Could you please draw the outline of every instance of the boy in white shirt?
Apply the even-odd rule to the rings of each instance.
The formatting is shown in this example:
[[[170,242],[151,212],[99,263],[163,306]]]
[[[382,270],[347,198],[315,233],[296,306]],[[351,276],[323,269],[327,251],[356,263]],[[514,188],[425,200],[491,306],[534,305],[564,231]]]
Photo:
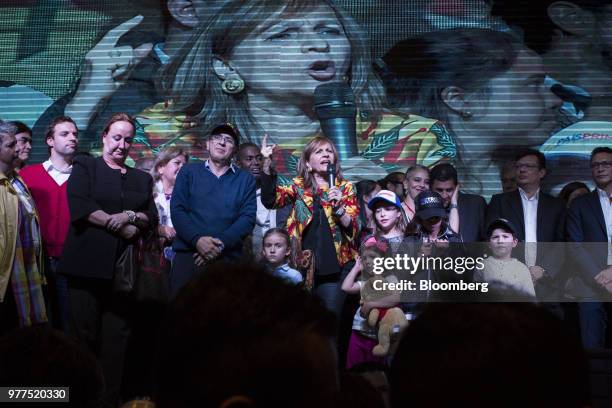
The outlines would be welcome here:
[[[484,269],[475,271],[475,281],[490,282],[499,282],[516,290],[535,298],[535,290],[529,269],[525,264],[512,257],[512,251],[518,244],[518,240],[516,237],[516,229],[512,223],[504,218],[499,218],[491,222],[487,229],[487,234],[489,246],[492,255],[486,258],[484,262]]]

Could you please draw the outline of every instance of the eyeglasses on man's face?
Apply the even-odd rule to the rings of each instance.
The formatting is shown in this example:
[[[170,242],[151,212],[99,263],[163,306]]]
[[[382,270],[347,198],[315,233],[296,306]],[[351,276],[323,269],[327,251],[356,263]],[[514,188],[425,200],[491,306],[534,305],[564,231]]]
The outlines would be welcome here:
[[[591,168],[594,169],[600,168],[609,169],[612,167],[612,161],[599,161],[597,162],[591,162],[590,165]]]
[[[215,142],[228,144],[229,145],[235,145],[235,143],[234,139],[230,136],[228,136],[220,134],[214,134],[211,136],[211,140]]]

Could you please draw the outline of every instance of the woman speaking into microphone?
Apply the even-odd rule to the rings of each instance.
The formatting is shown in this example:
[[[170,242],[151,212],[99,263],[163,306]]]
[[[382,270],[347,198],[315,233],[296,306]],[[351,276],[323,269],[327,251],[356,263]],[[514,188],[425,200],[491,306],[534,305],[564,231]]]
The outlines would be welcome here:
[[[276,145],[268,145],[266,136],[264,136],[261,151],[263,157],[262,194],[262,203],[268,208],[279,208],[291,203],[292,209],[286,225],[292,239],[296,239],[302,250],[311,250],[314,254],[314,293],[322,299],[327,307],[339,316],[344,298],[340,289],[341,276],[349,270],[357,252],[353,242],[359,230],[358,221],[358,205],[352,183],[343,179],[336,147],[327,137],[315,137],[307,144],[301,154],[297,167],[298,175],[287,185],[279,185],[272,164],[272,156]]]

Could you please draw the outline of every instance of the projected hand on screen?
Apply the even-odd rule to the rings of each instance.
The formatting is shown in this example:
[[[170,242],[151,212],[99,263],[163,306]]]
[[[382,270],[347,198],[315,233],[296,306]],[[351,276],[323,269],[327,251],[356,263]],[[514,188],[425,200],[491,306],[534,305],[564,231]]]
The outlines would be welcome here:
[[[152,50],[154,44],[146,43],[134,48],[130,46],[117,46],[119,39],[136,26],[143,20],[143,16],[137,16],[111,29],[86,55],[84,61],[84,69],[80,84],[73,99],[66,107],[66,114],[74,119],[81,130],[86,129],[97,106],[102,100],[111,96],[127,80],[132,69],[142,61]]]

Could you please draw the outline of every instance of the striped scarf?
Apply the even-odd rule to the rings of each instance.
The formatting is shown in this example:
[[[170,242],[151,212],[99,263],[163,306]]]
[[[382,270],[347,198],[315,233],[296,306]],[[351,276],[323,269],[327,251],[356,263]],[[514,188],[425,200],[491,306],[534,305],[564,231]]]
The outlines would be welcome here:
[[[20,327],[47,322],[47,318],[42,287],[44,283],[40,230],[32,198],[24,184],[19,178],[15,177],[10,181],[19,197],[18,227],[16,248],[11,277],[11,285],[17,309]]]

